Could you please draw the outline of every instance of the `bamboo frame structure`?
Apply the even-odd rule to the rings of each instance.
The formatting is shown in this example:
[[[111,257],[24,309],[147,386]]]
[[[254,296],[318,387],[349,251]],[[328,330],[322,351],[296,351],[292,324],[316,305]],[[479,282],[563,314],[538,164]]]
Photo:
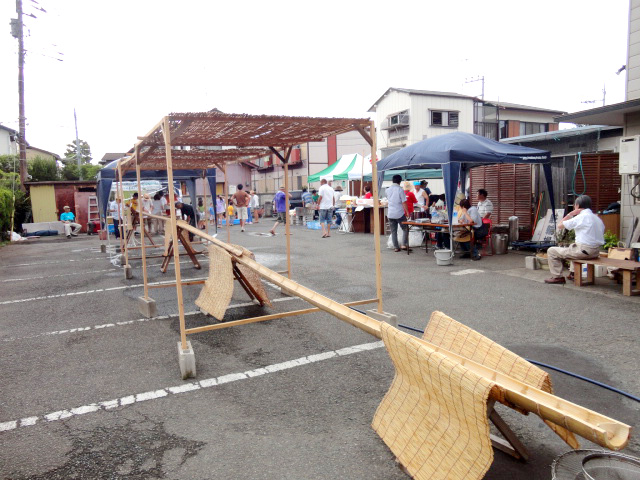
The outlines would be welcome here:
[[[587,439],[604,447],[614,450],[622,449],[628,443],[631,427],[615,420],[529,385],[510,376],[475,362],[422,339],[415,339],[429,349],[451,358],[473,372],[492,381],[496,386],[492,395],[493,399],[519,411],[531,412]],[[240,250],[202,232],[183,221],[177,221],[181,227],[203,237],[234,256],[235,261],[251,269],[267,280],[291,292],[322,310],[376,337],[381,338],[381,322],[349,308],[265,267],[242,254]]]
[[[290,208],[288,166],[289,157],[295,144],[322,139],[327,136],[357,130],[370,145],[374,174],[376,173],[376,136],[374,122],[367,119],[351,119],[253,116],[215,113],[171,114],[160,122],[136,144],[133,155],[119,163],[119,167],[157,169],[162,156],[168,173],[169,184],[173,185],[172,169],[174,154],[178,159],[177,168],[206,168],[214,166],[225,174],[224,189],[225,209],[229,209],[228,180],[226,164],[260,157],[270,152],[279,157],[284,167],[285,205],[287,214]],[[374,218],[374,231],[377,308],[378,312],[383,312],[379,217]],[[285,234],[288,278],[292,278],[291,253],[291,219],[288,213],[285,217]],[[211,151],[193,147],[236,145],[236,148]],[[176,278],[179,310],[183,311],[181,280]],[[374,182],[374,208],[379,209],[379,201],[376,182]],[[182,346],[186,345],[184,339],[184,314],[180,312]],[[188,145],[191,150],[171,150],[174,145]],[[226,218],[227,241],[230,242],[230,218]],[[179,262],[179,252],[174,248],[174,262]],[[172,199],[170,209],[174,211],[170,216],[176,217]],[[172,222],[171,227],[173,236],[176,225]],[[143,271],[145,286],[147,282],[147,274]],[[127,266],[129,259],[125,244]],[[178,243],[172,236],[174,247]],[[145,288],[145,299],[148,292]]]

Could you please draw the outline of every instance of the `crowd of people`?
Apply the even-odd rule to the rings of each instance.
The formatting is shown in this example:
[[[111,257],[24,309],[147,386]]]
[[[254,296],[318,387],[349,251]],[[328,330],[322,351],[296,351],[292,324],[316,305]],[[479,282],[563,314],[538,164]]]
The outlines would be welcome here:
[[[427,217],[438,216],[441,211],[444,215],[445,195],[432,195],[425,181],[406,182],[401,186],[402,178],[399,174],[392,177],[392,185],[386,189],[386,196],[388,204],[388,210],[387,217],[389,221],[391,232],[391,240],[395,252],[409,249],[409,226],[405,223],[413,217],[414,211],[423,212]],[[456,201],[457,223],[469,226],[456,232],[454,239],[460,246],[463,251],[462,258],[470,258],[474,260],[480,260],[479,246],[488,234],[493,210],[493,203],[487,198],[488,192],[484,189],[479,189],[477,193],[477,206],[472,206],[470,199],[464,196]],[[444,249],[449,247],[451,239],[449,233],[441,231],[436,234],[436,248]],[[402,230],[402,245],[398,240],[398,229]]]

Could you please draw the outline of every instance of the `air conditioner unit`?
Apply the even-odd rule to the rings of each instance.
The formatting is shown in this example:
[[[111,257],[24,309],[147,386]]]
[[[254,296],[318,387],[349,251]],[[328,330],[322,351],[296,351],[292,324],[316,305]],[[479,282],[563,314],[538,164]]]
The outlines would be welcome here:
[[[621,175],[628,174],[640,174],[640,135],[633,136],[620,138],[619,161],[619,172]]]

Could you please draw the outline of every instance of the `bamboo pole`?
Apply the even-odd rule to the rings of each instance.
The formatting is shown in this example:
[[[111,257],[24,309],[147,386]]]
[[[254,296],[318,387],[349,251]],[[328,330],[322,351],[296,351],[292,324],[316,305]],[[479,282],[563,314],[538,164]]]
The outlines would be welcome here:
[[[171,232],[174,248],[173,248],[176,283],[177,298],[178,302],[181,344],[182,350],[186,350],[187,346],[185,330],[184,302],[181,282],[180,257],[178,245],[177,226],[177,222],[175,206],[175,201],[172,160],[171,153],[171,141],[169,117],[165,116],[162,128],[165,142],[166,162],[167,176],[169,188],[171,228]]]
[[[284,172],[285,194],[285,228],[286,244],[287,266],[287,277],[291,279],[291,255],[290,232],[291,217],[289,213],[290,213],[289,191],[288,170],[288,155],[284,164]]]
[[[376,282],[376,289],[378,301],[377,308],[379,313],[383,313],[382,286],[381,257],[380,236],[379,199],[377,170],[377,137],[374,120],[370,122],[371,152],[372,174],[372,193],[374,201],[374,236],[375,258]]]
[[[624,448],[628,443],[631,427],[627,425],[588,409],[572,403],[554,395],[532,387],[509,376],[467,359],[421,339],[415,339],[425,347],[438,352],[460,363],[470,370],[495,383],[497,387],[493,394],[495,399],[509,406],[537,414],[544,420],[548,420],[604,447],[616,450]],[[271,282],[286,289],[302,299],[344,321],[376,337],[381,338],[381,322],[349,308],[291,280],[265,267],[243,254],[235,258],[236,262],[246,266]],[[202,232],[181,220],[178,226],[205,238],[217,246],[231,253],[236,249]]]
[[[193,334],[206,331],[222,329],[242,325],[254,323],[295,316],[319,312],[322,309],[316,307],[287,312],[284,312],[238,320],[215,324],[192,328],[186,330],[186,334]],[[345,303],[344,306],[355,306],[378,302],[377,299],[366,299],[368,300],[363,300]]]
[[[207,189],[209,189],[211,199],[211,203],[213,206],[213,194],[210,189],[209,182],[206,174],[207,170],[203,170],[203,183],[204,205],[204,211],[205,231],[209,234],[209,208],[207,200]]]
[[[142,270],[143,274],[144,296],[145,299],[149,299],[148,292],[148,285],[145,237],[145,214],[143,206],[144,201],[141,186],[141,178],[140,165],[138,161],[139,150],[139,146],[135,145],[135,162],[137,183],[137,187],[139,202],[138,209],[139,207],[139,214],[141,229],[141,248]]]

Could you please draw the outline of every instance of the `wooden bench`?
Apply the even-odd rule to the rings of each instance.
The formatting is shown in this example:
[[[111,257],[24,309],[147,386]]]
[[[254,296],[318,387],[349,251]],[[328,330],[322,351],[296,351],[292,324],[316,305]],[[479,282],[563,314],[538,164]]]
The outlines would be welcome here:
[[[572,259],[574,270],[574,284],[579,287],[594,284],[594,265],[602,265],[607,267],[611,267],[619,269],[622,275],[623,295],[627,296],[636,295],[640,295],[640,262],[629,260],[607,258],[606,256],[592,259]],[[582,278],[582,264],[587,265],[587,273],[586,280]],[[635,276],[636,282],[636,288],[632,289],[632,278]]]

